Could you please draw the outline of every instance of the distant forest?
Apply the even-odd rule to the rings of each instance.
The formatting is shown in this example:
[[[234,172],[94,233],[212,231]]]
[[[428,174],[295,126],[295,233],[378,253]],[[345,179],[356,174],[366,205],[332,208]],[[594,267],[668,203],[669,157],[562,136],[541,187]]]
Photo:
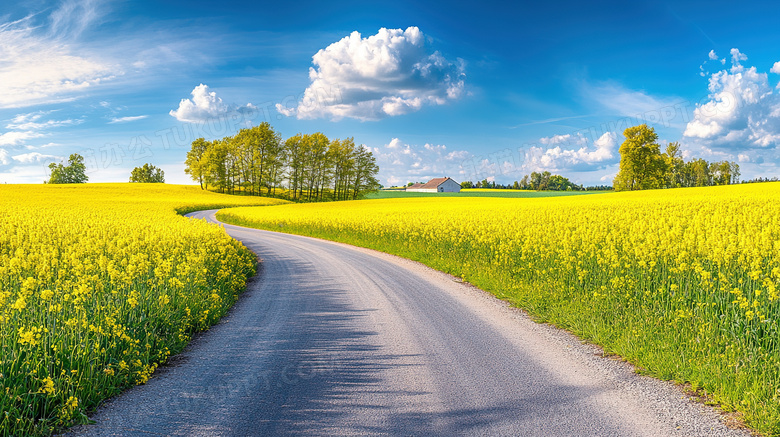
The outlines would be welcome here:
[[[556,174],[552,174],[548,171],[542,172],[533,172],[529,175],[525,175],[520,181],[515,181],[511,184],[502,185],[491,181],[485,180],[474,183],[471,181],[465,181],[461,183],[461,188],[484,188],[505,189],[526,190],[549,191],[593,191],[612,190],[612,186],[585,186],[576,184],[572,182],[567,178]]]

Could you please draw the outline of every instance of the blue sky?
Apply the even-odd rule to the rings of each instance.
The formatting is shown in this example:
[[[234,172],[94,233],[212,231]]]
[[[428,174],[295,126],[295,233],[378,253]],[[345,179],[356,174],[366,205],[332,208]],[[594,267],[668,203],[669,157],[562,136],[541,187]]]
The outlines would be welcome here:
[[[779,176],[780,114],[780,38],[771,2],[642,2],[584,2],[552,1],[525,4],[397,1],[374,5],[363,2],[274,2],[122,1],[70,0],[62,1],[29,1],[0,8],[0,183],[39,183],[47,178],[46,165],[77,152],[86,157],[91,182],[126,181],[132,168],[149,162],[165,170],[167,182],[192,183],[183,172],[183,162],[191,141],[198,137],[217,138],[233,134],[238,128],[268,121],[285,137],[319,130],[331,138],[351,137],[373,150],[380,165],[381,183],[389,185],[447,175],[459,181],[489,178],[507,184],[529,172],[549,170],[586,185],[609,184],[617,170],[623,129],[645,122],[656,128],[662,145],[679,140],[686,156],[740,162],[743,178]]]

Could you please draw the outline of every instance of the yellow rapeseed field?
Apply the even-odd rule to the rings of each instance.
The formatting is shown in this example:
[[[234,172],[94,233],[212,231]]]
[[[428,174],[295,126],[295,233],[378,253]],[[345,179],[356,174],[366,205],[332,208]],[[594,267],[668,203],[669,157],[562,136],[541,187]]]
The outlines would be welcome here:
[[[155,184],[86,184],[82,185],[0,185],[0,401],[0,435],[45,434],[83,419],[84,412],[127,386],[146,382],[158,364],[184,346],[192,333],[212,325],[236,299],[255,267],[254,255],[216,226],[178,216],[176,212],[236,205],[283,203],[277,200],[219,195],[202,191],[198,187]]]
[[[728,411],[736,410],[750,426],[770,434],[780,434],[780,299],[780,183],[757,184],[565,197],[520,199],[465,197],[395,199],[282,206],[271,208],[237,208],[220,212],[218,217],[225,222],[326,238],[381,250],[416,260],[465,279],[528,310],[534,317],[566,328],[631,361],[647,374],[686,383]]]

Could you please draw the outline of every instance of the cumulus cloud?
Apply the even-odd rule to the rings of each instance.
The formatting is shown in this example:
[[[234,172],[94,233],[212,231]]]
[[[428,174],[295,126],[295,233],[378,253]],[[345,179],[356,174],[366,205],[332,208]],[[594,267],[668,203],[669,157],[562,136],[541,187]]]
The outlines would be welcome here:
[[[741,61],[745,61],[748,59],[746,55],[742,53],[736,48],[731,48],[730,53],[732,57],[732,64],[736,66],[739,66]]]
[[[775,62],[771,69],[770,68],[770,72],[776,74],[780,74],[780,62]]]
[[[364,38],[357,31],[319,51],[312,58],[313,67],[309,70],[310,85],[305,91],[302,99],[291,107],[280,104],[275,105],[281,114],[289,116],[295,115],[300,119],[328,118],[338,120],[346,117],[362,120],[374,120],[411,113],[419,110],[426,105],[442,105],[461,96],[464,91],[464,69],[462,60],[452,62],[446,59],[437,51],[431,51],[427,38],[416,26],[405,29],[380,29],[377,34]]]
[[[757,149],[776,148],[780,142],[780,97],[770,84],[767,73],[761,73],[754,66],[747,68],[740,64],[748,58],[737,49],[731,49],[731,68],[718,71],[709,77],[709,99],[706,103],[697,105],[694,111],[693,117],[684,130],[684,137],[702,146],[735,149]]]
[[[468,152],[461,150],[449,150],[445,145],[425,144],[421,146],[407,144],[394,137],[388,144],[370,149],[376,158],[380,169],[379,178],[384,185],[395,185],[421,181],[425,182],[434,177],[448,176],[460,182],[459,177],[462,173],[461,163],[472,155]]]
[[[713,50],[711,50],[708,56],[710,60],[718,60],[718,57],[715,51]]]
[[[179,104],[178,109],[169,111],[169,114],[178,120],[184,122],[197,123],[226,116],[230,113],[236,111],[241,113],[258,109],[250,103],[244,106],[238,107],[224,103],[222,99],[216,95],[216,92],[210,91],[208,86],[202,83],[195,87],[191,93],[193,99],[182,99]]]
[[[30,21],[30,17],[17,21],[0,24],[0,57],[3,61],[0,71],[0,108],[26,107],[40,104],[73,100],[74,96],[97,84],[110,79],[121,73],[115,65],[97,56],[76,48],[72,43],[74,36],[81,32],[97,15],[96,8],[97,2],[89,1],[74,2],[70,1],[64,3],[49,16],[48,26],[35,26]],[[49,32],[43,33],[42,28],[49,27]]]
[[[559,135],[540,139],[539,142],[547,147],[532,146],[525,150],[522,168],[527,171],[549,171],[553,172],[578,171],[587,171],[601,169],[617,160],[617,133],[607,132],[592,142],[583,135]]]

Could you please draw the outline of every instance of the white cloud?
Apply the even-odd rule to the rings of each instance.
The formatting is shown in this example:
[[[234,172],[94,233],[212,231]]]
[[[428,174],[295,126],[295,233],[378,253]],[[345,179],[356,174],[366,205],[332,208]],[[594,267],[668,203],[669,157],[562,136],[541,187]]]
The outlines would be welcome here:
[[[103,14],[99,9],[103,4],[98,0],[67,0],[62,2],[59,8],[53,11],[50,17],[51,21],[50,33],[64,35],[78,36]]]
[[[0,165],[5,165],[9,164],[9,155],[7,151],[3,149],[0,148]]]
[[[23,154],[13,156],[12,159],[21,163],[28,164],[44,163],[49,162],[60,161],[64,160],[64,158],[52,155],[48,155],[35,152]]]
[[[36,26],[31,23],[31,16],[22,20],[0,24],[0,59],[4,60],[0,68],[0,108],[24,107],[71,100],[91,87],[121,74],[117,66],[74,45],[74,38],[97,17],[96,6],[99,2],[89,1],[69,1],[64,3],[49,16],[48,25]]]
[[[780,62],[775,62],[771,69],[770,68],[770,72],[776,74],[780,74]]]
[[[710,60],[718,60],[718,57],[715,51],[713,50],[711,50],[708,56]]]
[[[178,109],[169,111],[169,114],[180,121],[193,123],[204,122],[208,120],[227,116],[231,112],[236,111],[241,113],[249,111],[257,111],[256,107],[250,103],[244,106],[238,107],[224,103],[222,99],[216,95],[216,92],[210,91],[208,86],[202,83],[193,89],[192,93],[192,99],[181,99]]]
[[[48,136],[45,130],[58,127],[79,124],[84,120],[77,119],[55,120],[42,120],[43,117],[50,114],[55,111],[37,111],[35,112],[18,114],[14,117],[6,124],[6,128],[11,130],[7,132],[0,134],[0,146],[4,146],[17,149],[32,139]],[[50,143],[40,147],[52,147],[55,143]],[[32,149],[34,148],[28,145],[23,148]]]
[[[450,62],[437,51],[431,51],[424,35],[417,27],[410,27],[405,30],[381,28],[377,34],[364,38],[357,31],[319,51],[313,56],[309,76],[311,83],[304,93],[303,97],[293,108],[278,104],[277,109],[281,114],[289,116],[296,114],[299,119],[327,118],[338,120],[346,117],[362,120],[373,120],[415,112],[427,105],[441,105],[460,97],[464,90],[464,76],[462,61]]]
[[[732,63],[735,66],[740,66],[741,61],[745,61],[748,59],[746,55],[742,53],[736,48],[732,48],[730,51]]]
[[[43,134],[35,132],[26,131],[11,131],[0,135],[0,146],[13,146],[18,145],[24,142],[29,139],[36,138],[44,136]]]
[[[533,146],[527,149],[524,154],[523,171],[549,171],[553,172],[580,171],[588,171],[602,168],[617,161],[617,135],[612,132],[607,132],[590,144],[589,140],[581,135],[560,135],[539,139],[540,143],[547,146],[555,146],[546,148]]]
[[[393,138],[388,144],[370,149],[377,160],[380,170],[379,177],[381,182],[387,185],[402,184],[421,181],[425,182],[434,177],[448,176],[460,182],[459,177],[462,173],[461,165],[463,161],[471,156],[470,152],[459,150],[450,151],[445,145],[436,145],[428,143],[421,146],[405,144],[399,138]]]
[[[565,135],[555,135],[551,137],[544,137],[539,140],[539,142],[545,145],[552,145],[567,144],[574,143],[578,145],[583,145],[587,143],[587,139],[583,136],[579,135],[563,134]]]
[[[684,137],[696,144],[710,148],[716,147],[734,149],[775,148],[780,144],[780,95],[774,91],[769,82],[767,73],[759,73],[755,67],[746,68],[739,63],[748,58],[737,49],[732,49],[731,69],[713,73],[709,79],[709,101],[696,107],[693,117],[684,130]]]
[[[6,127],[9,129],[29,131],[41,130],[56,127],[80,124],[83,120],[64,119],[66,120],[47,120],[42,122],[38,121],[43,117],[53,112],[54,111],[36,111],[36,112],[20,114],[16,115]]]
[[[132,116],[118,117],[113,117],[109,123],[109,124],[113,124],[129,122],[144,119],[148,117],[148,115],[141,115],[139,116]]]

